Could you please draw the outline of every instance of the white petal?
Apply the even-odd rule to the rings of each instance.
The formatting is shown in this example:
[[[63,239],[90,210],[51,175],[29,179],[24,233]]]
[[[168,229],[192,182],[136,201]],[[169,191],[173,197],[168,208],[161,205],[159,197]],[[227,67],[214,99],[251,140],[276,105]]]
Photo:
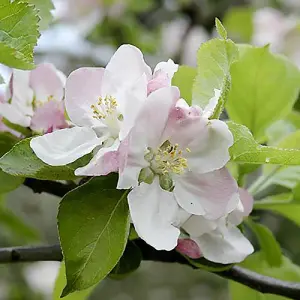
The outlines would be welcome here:
[[[75,170],[75,175],[78,176],[100,176],[109,174],[109,173],[118,171],[118,153],[117,151],[120,144],[119,140],[116,140],[112,146],[108,147],[104,147],[100,148],[100,149],[89,163],[89,164],[83,167],[79,168]]]
[[[90,106],[97,103],[102,91],[102,81],[105,69],[101,68],[79,68],[71,73],[68,78],[66,84],[66,90],[65,103],[67,112],[72,122],[79,126],[97,126],[97,121],[93,117],[93,111]]]
[[[204,173],[210,172],[221,168],[225,166],[225,164],[230,160],[229,149],[233,143],[233,136],[225,122],[218,120],[210,120],[207,125],[192,142],[188,146],[190,149],[192,151],[185,156],[188,160],[189,167],[193,172]]]
[[[218,226],[218,222],[214,220],[208,220],[203,217],[204,216],[200,216],[192,215],[182,226],[182,227],[190,236],[197,237],[203,235],[204,233],[208,233],[215,230]]]
[[[144,60],[142,52],[136,47],[131,45],[121,45],[117,50],[106,67],[106,69],[112,74],[115,81],[119,82],[120,85],[132,86],[138,79],[138,78],[144,74],[146,74],[147,78],[151,76],[151,69],[147,65]]]
[[[44,103],[48,101],[50,96],[56,101],[61,101],[64,96],[64,87],[66,79],[62,73],[56,69],[54,65],[48,63],[44,63],[38,65],[35,69],[31,71],[30,76],[30,85],[34,92],[36,101]]]
[[[221,91],[217,89],[214,90],[215,94],[214,97],[212,97],[209,101],[209,102],[205,107],[203,111],[203,116],[207,118],[210,118],[214,112],[215,109],[218,103],[219,99],[221,96]]]
[[[162,190],[159,185],[157,179],[150,185],[143,183],[139,186],[135,188],[129,193],[128,198],[131,217],[138,235],[150,245],[158,250],[173,250],[177,245],[177,241],[180,233],[179,229],[172,226],[172,222],[176,215],[178,207],[173,197],[172,193]]]
[[[172,59],[170,59],[166,62],[161,62],[157,64],[154,70],[154,77],[156,72],[161,71],[165,72],[170,80],[170,83],[174,75],[178,70],[179,65],[178,67],[177,63],[176,65]]]
[[[60,130],[41,136],[31,139],[30,145],[33,150],[37,156],[39,158],[44,162],[50,165],[55,166],[66,165],[89,153],[97,146],[101,144],[101,140],[97,138],[96,134],[93,130],[89,128],[79,127],[69,128]]]
[[[239,200],[238,187],[236,182],[225,167],[216,171],[203,174],[196,174],[191,171],[179,176],[175,181],[174,195],[180,206],[188,212],[197,215],[203,215],[207,218],[212,219],[217,219],[233,211],[236,207]]]
[[[31,117],[25,115],[16,107],[8,103],[0,103],[0,116],[1,116],[5,118],[10,122],[24,127],[30,127]]]
[[[214,262],[223,264],[238,263],[242,261],[255,250],[251,244],[236,227],[231,227],[226,233],[222,233],[217,230],[210,233],[207,233],[199,237],[192,237],[193,239],[198,245],[203,256],[207,259]]]

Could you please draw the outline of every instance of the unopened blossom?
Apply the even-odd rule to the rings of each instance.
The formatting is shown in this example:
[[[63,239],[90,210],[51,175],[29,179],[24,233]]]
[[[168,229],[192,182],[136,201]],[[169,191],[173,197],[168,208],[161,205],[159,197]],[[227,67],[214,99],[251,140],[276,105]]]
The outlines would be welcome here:
[[[89,164],[75,171],[76,175],[90,176],[105,175],[110,172],[118,170],[118,150],[120,143],[128,134],[135,122],[136,117],[147,98],[149,82],[155,78],[157,72],[162,71],[171,74],[174,70],[174,62],[161,62],[153,74],[150,68],[145,62],[141,51],[136,47],[129,45],[123,45],[118,49],[105,68],[81,68],[71,73],[66,84],[66,97],[65,102],[68,115],[75,127],[59,131],[35,138],[31,142],[31,147],[39,158],[49,165],[64,165],[70,163],[94,150],[94,155]],[[168,82],[164,81],[164,85],[171,84],[168,76]]]
[[[39,65],[33,71],[13,70],[4,100],[0,105],[0,116],[6,119],[10,122],[25,127],[29,127],[34,131],[42,133],[46,132],[50,132],[57,129],[64,128],[68,126],[65,119],[63,102],[65,78],[63,74],[50,64],[44,63]]]
[[[218,90],[204,111],[197,107],[189,107],[183,99],[179,100],[179,90],[175,87],[166,87],[155,91],[150,94],[141,111],[133,128],[120,147],[120,166],[118,188],[123,189],[133,188],[128,196],[131,218],[140,237],[157,249],[172,250],[177,244],[177,240],[180,233],[178,226],[178,212],[181,208],[189,214],[201,215],[209,219],[217,219],[233,211],[236,207],[239,200],[238,187],[236,182],[224,166],[229,160],[229,148],[233,143],[233,137],[226,124],[219,120],[209,120],[219,94]]]
[[[187,217],[185,222],[181,226],[185,233],[189,235],[189,238],[179,239],[178,244],[176,249],[180,252],[192,258],[196,258],[203,257],[211,261],[224,264],[237,263],[242,261],[254,251],[253,247],[236,226],[240,224],[243,220],[243,218],[248,216],[252,210],[253,204],[253,199],[246,190],[241,189],[239,190],[240,200],[239,204],[235,210],[229,214],[217,220],[208,220],[201,216],[192,215]]]

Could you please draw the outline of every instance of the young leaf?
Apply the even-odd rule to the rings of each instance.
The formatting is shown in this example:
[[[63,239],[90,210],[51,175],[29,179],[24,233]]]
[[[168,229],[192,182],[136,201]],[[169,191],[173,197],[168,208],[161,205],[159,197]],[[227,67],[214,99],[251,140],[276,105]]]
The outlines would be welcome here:
[[[117,264],[125,249],[129,232],[130,223],[128,206],[127,201],[127,192],[116,190],[116,174],[103,177],[96,177],[85,184],[67,194],[63,199],[60,205],[58,216],[58,226],[61,244],[66,265],[67,285],[64,290],[62,296],[65,296],[74,291],[81,290],[88,288],[102,280],[108,275]]]
[[[231,120],[245,125],[250,129],[256,139],[262,139],[268,126],[279,119],[285,117],[291,110],[298,96],[300,85],[300,70],[284,57],[270,52],[268,47],[259,48],[251,46],[240,46],[240,58],[231,68],[231,87],[226,107]]]
[[[174,75],[174,76],[172,80],[172,85],[177,86],[180,90],[181,97],[186,100],[186,101],[190,106],[192,102],[192,89],[193,85],[196,75],[196,69],[192,67],[188,66],[182,65]]]
[[[129,241],[126,246],[126,248],[121,258],[110,274],[110,277],[115,278],[122,278],[127,275],[138,269],[141,263],[142,258],[142,254],[139,248],[133,241]]]
[[[263,146],[256,142],[248,128],[242,125],[232,122],[228,122],[227,124],[232,133],[234,138],[234,142],[233,146],[229,149],[232,160],[239,163],[260,164],[267,164],[290,165],[300,165],[300,150],[296,149],[286,149],[273,147]]]
[[[23,69],[31,69],[34,67],[33,56],[33,50],[39,36],[38,26],[39,18],[34,7],[26,3],[18,1],[2,1],[0,4],[0,62],[11,67]]]
[[[8,174],[0,170],[0,194],[4,194],[14,190],[17,188],[24,182],[24,178],[20,177],[16,177]]]
[[[0,168],[5,172],[11,175],[25,177],[40,179],[55,180],[70,180],[78,178],[74,174],[74,170],[79,167],[87,164],[90,158],[89,155],[81,158],[75,162],[71,164],[64,166],[53,167],[46,164],[36,157],[30,146],[30,138],[22,140],[18,143],[6,154],[0,158]]]
[[[19,140],[13,135],[11,133],[5,132],[0,132],[0,157],[10,150]]]
[[[221,95],[214,113],[213,118],[218,118],[224,107],[230,87],[231,76],[230,75],[230,67],[233,62],[237,60],[238,56],[238,47],[230,40],[213,39],[202,44],[199,49],[197,55],[197,63],[198,61],[197,73],[193,87],[193,96],[192,94],[193,103],[198,105],[203,109],[208,105],[210,100],[215,94],[214,90],[218,88],[221,92]]]
[[[220,37],[224,39],[225,41],[227,38],[227,32],[220,20],[217,18],[215,18],[215,23],[216,29]]]
[[[288,258],[284,257],[282,263],[280,267],[270,267],[266,261],[265,257],[262,253],[258,252],[248,257],[244,262],[240,264],[243,267],[247,268],[260,274],[283,280],[296,282],[300,282],[300,267],[294,264]],[[252,299],[261,300],[283,300],[287,298],[274,295],[265,295],[258,292],[236,282],[230,281],[230,285],[229,285],[231,297],[232,300],[254,300]]]
[[[67,282],[65,273],[65,263],[63,262],[62,261],[61,265],[58,276],[57,276],[54,288],[53,295],[53,300],[58,300],[62,299],[60,297],[63,290]],[[92,287],[83,291],[77,291],[65,297],[64,300],[84,300],[88,299],[88,297],[92,292],[94,290],[95,286]]]
[[[53,8],[54,10],[54,6],[51,0],[24,0],[31,4],[35,5],[36,8],[38,12],[39,18],[40,16],[39,26],[40,30],[48,29],[47,28],[48,26],[51,21],[52,21],[53,17],[51,11]]]
[[[248,219],[247,223],[255,234],[257,238],[260,245],[261,251],[262,252],[264,256],[266,261],[270,267],[279,267],[282,263],[282,254],[280,246],[276,240],[273,234],[268,228],[261,224],[256,223],[249,220]]]

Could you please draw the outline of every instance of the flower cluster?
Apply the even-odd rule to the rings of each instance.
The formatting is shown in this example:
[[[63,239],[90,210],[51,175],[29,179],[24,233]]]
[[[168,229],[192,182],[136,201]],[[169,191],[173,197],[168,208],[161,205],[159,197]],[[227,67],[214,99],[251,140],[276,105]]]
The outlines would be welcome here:
[[[253,252],[253,247],[237,227],[252,210],[252,198],[245,190],[241,190],[225,166],[230,158],[228,149],[233,143],[233,137],[225,122],[211,118],[221,93],[217,89],[206,107],[190,106],[180,96],[179,88],[172,86],[172,77],[179,67],[171,60],[159,63],[153,71],[145,62],[140,50],[130,45],[123,45],[118,49],[105,68],[81,68],[70,74],[66,81],[64,95],[62,75],[51,66],[45,64],[30,72],[14,72],[10,84],[8,100],[0,106],[0,113],[11,122],[25,126],[46,134],[33,138],[30,145],[37,156],[46,163],[53,166],[66,165],[89,153],[93,153],[93,158],[86,166],[76,169],[75,174],[79,176],[100,176],[115,172],[120,173],[116,189],[129,189],[128,200],[131,218],[139,237],[158,250],[177,250],[193,258],[204,257],[209,260],[220,263],[230,263],[239,262]],[[67,126],[62,107],[64,103],[71,127]],[[18,108],[19,115],[12,113]]]
[[[0,116],[12,123],[24,127],[28,127],[35,132],[40,133],[47,133],[59,129],[69,127],[65,118],[63,101],[64,95],[65,75],[55,68],[53,65],[44,63],[39,65],[32,71],[13,70],[10,81],[2,100],[0,103]],[[3,131],[7,128],[2,128],[1,131]]]

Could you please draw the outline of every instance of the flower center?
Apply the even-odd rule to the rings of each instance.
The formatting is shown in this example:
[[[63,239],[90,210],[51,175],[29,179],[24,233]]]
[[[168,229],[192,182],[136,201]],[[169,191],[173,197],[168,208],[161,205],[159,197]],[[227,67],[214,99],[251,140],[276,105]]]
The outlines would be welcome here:
[[[98,98],[98,102],[95,104],[90,106],[93,112],[93,118],[98,119],[105,119],[109,116],[113,115],[116,112],[117,108],[117,102],[115,98],[109,95],[108,95],[103,98],[101,97]]]
[[[151,161],[151,168],[156,172],[160,174],[182,174],[187,167],[188,169],[187,159],[183,156],[184,152],[180,149],[178,144],[173,145],[168,141],[167,141],[161,145],[161,146],[154,155]],[[185,151],[190,152],[190,148],[186,148]]]

